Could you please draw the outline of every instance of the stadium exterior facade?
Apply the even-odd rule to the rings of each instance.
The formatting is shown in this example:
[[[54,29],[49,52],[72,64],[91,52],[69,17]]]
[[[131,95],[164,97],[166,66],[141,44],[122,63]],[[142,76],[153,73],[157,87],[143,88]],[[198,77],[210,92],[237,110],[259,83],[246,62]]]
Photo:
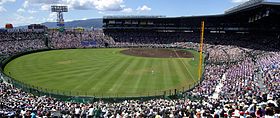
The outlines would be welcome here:
[[[280,32],[280,23],[279,25],[280,17],[280,1],[274,0],[251,0],[228,10],[223,14],[218,15],[200,16],[178,17],[151,16],[107,16],[103,18],[103,24],[104,32],[106,33],[122,31],[134,31],[139,30],[143,31],[166,32],[198,32],[200,28],[201,21],[205,20],[205,31],[207,32],[218,33],[239,32],[247,33],[252,32],[261,32],[276,33]]]

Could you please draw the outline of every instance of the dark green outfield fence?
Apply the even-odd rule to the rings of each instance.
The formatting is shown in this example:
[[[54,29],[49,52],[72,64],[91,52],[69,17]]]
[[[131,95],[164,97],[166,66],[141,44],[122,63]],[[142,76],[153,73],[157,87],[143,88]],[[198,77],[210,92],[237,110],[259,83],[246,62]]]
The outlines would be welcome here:
[[[84,102],[92,102],[97,101],[101,99],[107,101],[115,101],[139,99],[143,100],[147,99],[164,98],[172,98],[185,97],[189,97],[182,94],[183,93],[191,90],[202,82],[204,78],[203,75],[201,80],[188,85],[181,85],[183,86],[176,89],[173,89],[161,91],[156,91],[145,93],[139,94],[141,95],[137,94],[134,95],[133,93],[129,94],[129,93],[111,95],[113,94],[99,94],[82,91],[78,91],[56,90],[47,88],[43,88],[25,83],[21,81],[16,80],[10,77],[3,72],[4,68],[9,62],[18,57],[29,54],[39,52],[51,50],[52,49],[45,49],[41,50],[23,52],[21,53],[7,58],[0,62],[0,66],[1,66],[0,72],[2,73],[2,77],[6,82],[10,83],[17,88],[18,88],[26,92],[33,94],[37,96],[44,96],[53,97],[57,99],[65,101]]]

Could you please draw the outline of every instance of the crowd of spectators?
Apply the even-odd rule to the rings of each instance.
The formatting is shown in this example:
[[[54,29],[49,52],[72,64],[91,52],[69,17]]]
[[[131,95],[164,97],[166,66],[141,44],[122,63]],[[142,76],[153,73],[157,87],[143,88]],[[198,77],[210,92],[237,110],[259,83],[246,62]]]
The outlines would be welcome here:
[[[264,81],[264,86],[265,84],[266,89],[268,92],[277,93],[279,97],[280,89],[280,61],[279,63],[280,57],[280,53],[278,52],[273,52],[266,55],[264,55],[259,58],[258,58],[257,62],[260,66],[261,72],[260,72],[263,77]]]
[[[204,46],[204,53],[206,56],[206,62],[203,77],[204,80],[197,86],[188,92],[184,92],[182,98],[174,99],[131,100],[127,100],[118,102],[110,102],[100,101],[89,103],[80,103],[60,101],[46,96],[35,96],[19,89],[8,83],[1,81],[0,86],[0,117],[81,117],[85,118],[90,117],[119,118],[123,117],[128,118],[147,117],[166,118],[164,117],[179,118],[185,117],[198,118],[204,117],[209,118],[240,117],[245,118],[256,117],[260,118],[267,117],[275,118],[280,117],[280,80],[279,76],[280,72],[280,54],[279,49],[275,48],[278,43],[271,43],[266,46],[267,42],[257,41],[256,43],[243,41],[245,36],[218,34],[211,34],[205,37],[206,43]],[[28,50],[35,50],[49,47],[54,49],[71,48],[105,47],[106,44],[112,47],[140,47],[163,48],[190,48],[195,50],[199,50],[199,43],[195,41],[198,37],[187,34],[180,33],[176,34],[172,33],[150,33],[146,32],[140,33],[128,33],[122,32],[105,34],[101,31],[69,32],[58,32],[52,31],[47,34],[49,43],[47,46],[43,39],[46,34],[18,33],[2,33],[0,37],[0,55],[9,55]],[[272,38],[268,36],[264,38],[271,40]],[[243,40],[231,41],[236,38]],[[264,48],[268,46],[269,50]]]
[[[223,80],[222,83],[224,85],[221,90],[223,99],[229,99],[227,100],[234,99],[238,99],[238,97],[244,97],[240,95],[251,94],[258,94],[254,92],[259,91],[257,90],[256,81],[253,75],[254,73],[254,68],[255,66],[253,62],[249,59],[245,59],[245,60],[236,64],[232,65],[227,70],[225,74],[226,74],[226,80]]]
[[[210,97],[215,91],[215,89],[219,82],[220,82],[223,75],[226,70],[226,65],[221,65],[207,64],[204,69],[204,78],[203,82],[192,91],[193,94],[198,95]]]
[[[22,32],[18,31],[20,32],[0,32],[0,41],[13,41],[17,40],[15,41],[24,40],[33,40],[44,39],[45,37],[44,33],[42,32]]]
[[[100,47],[105,47],[106,45],[113,44],[114,42],[114,40],[110,37],[107,36],[103,34],[102,30],[99,30],[95,31],[81,31],[83,32],[76,31],[58,32],[57,31],[48,33],[49,35],[50,46],[55,49],[68,48],[81,48]]]
[[[150,117],[154,117],[158,118],[163,117],[178,118],[187,117],[194,118],[205,117],[209,118],[214,117],[251,117],[262,116],[279,117],[279,108],[280,102],[278,98],[277,102],[271,95],[255,96],[259,98],[253,98],[254,94],[243,99],[233,99],[226,101],[221,100],[223,99],[212,99],[208,97],[204,97],[203,99],[198,99],[192,100],[187,98],[183,99],[154,99],[146,101],[136,100],[127,100],[120,102],[109,102],[99,101],[91,103],[80,103],[59,101],[45,96],[35,96],[31,94],[27,93],[16,88],[11,85],[5,83],[1,83],[0,86],[1,99],[0,104],[0,117],[41,117],[45,118],[50,117],[61,117],[68,118],[72,117],[76,118],[80,117],[84,118],[91,117],[118,118]],[[192,94],[191,92],[186,94]],[[261,100],[261,102],[257,101]]]
[[[142,32],[140,33],[136,31],[126,32],[118,31],[114,31],[116,32],[105,32],[105,34],[111,37],[117,42],[127,42],[137,44],[169,44],[175,42],[182,42],[186,41],[187,38],[183,38],[186,36],[182,35],[185,33],[177,33],[159,32],[152,32],[148,31],[146,32]],[[196,36],[194,35],[188,35],[191,36]]]
[[[243,51],[243,48],[235,46],[229,45],[218,45],[206,44],[205,49],[208,54],[209,54],[209,58],[208,60],[213,63],[220,63],[231,62],[235,62],[243,60],[246,55],[245,51]]]
[[[13,55],[17,53],[22,52],[36,50],[40,49],[47,48],[44,41],[45,37],[44,33],[28,32],[0,32],[0,55]]]

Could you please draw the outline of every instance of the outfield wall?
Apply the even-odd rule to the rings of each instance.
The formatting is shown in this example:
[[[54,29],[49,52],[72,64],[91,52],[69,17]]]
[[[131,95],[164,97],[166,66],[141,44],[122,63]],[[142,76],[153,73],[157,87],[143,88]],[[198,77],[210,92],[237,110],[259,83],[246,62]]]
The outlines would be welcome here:
[[[189,96],[185,96],[183,93],[191,90],[202,82],[204,78],[203,75],[201,80],[191,85],[183,87],[179,89],[172,89],[164,91],[158,91],[154,92],[144,93],[140,96],[134,96],[120,97],[117,94],[112,96],[105,96],[102,94],[94,94],[81,91],[66,91],[50,89],[45,89],[38,86],[31,85],[27,83],[25,83],[21,81],[16,80],[10,77],[6,74],[4,72],[4,67],[11,61],[21,56],[33,53],[52,50],[54,49],[43,49],[41,50],[29,51],[20,53],[10,57],[1,62],[0,66],[1,66],[0,70],[2,74],[2,76],[0,79],[2,78],[7,82],[20,89],[26,92],[31,93],[38,96],[42,96],[46,95],[47,96],[56,98],[60,100],[66,101],[85,102],[93,102],[100,99],[110,101],[126,100],[131,99],[140,99],[142,100],[147,99],[164,98],[169,97],[167,98],[187,97],[189,98]]]

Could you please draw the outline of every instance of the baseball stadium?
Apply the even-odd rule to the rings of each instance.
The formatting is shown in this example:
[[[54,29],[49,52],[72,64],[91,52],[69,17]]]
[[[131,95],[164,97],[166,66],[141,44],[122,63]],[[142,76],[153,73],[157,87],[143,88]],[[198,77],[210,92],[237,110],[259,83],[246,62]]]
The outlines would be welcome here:
[[[72,12],[68,6],[54,5],[49,9],[57,15],[57,28],[49,28],[42,24],[31,24],[26,28],[13,28],[13,24],[6,24],[5,28],[0,29],[0,117],[7,118],[21,117],[26,118],[130,118],[280,118],[280,0],[249,0],[248,1],[227,10],[223,14],[211,15],[173,17],[159,16],[119,16],[115,15],[102,17],[102,29],[67,28],[67,23],[64,23],[63,13]]]

